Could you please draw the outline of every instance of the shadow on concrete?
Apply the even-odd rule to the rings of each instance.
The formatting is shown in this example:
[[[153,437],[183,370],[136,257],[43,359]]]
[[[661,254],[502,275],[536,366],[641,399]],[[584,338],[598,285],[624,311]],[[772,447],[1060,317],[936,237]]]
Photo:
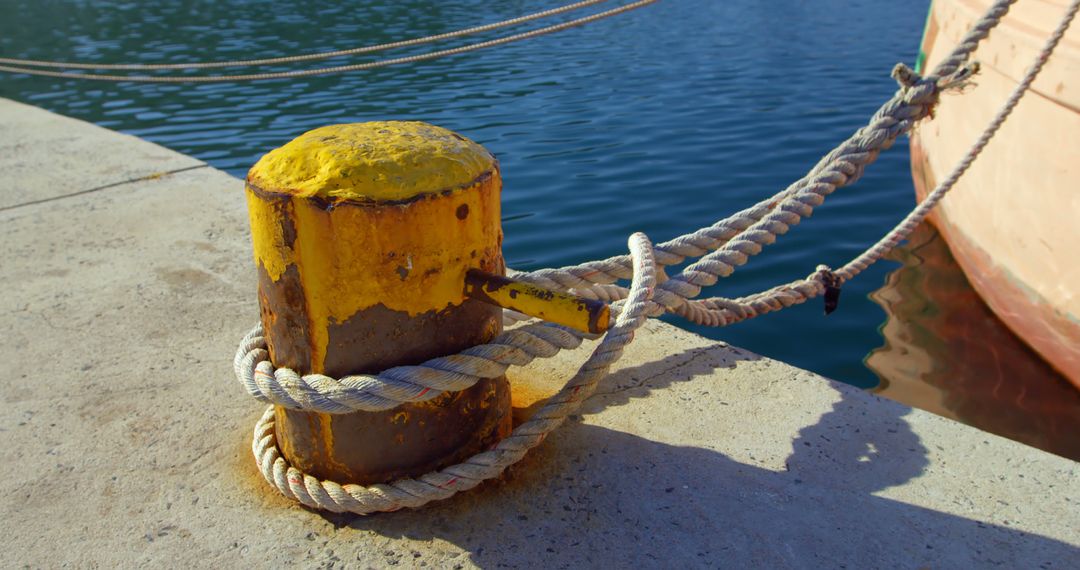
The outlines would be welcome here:
[[[723,345],[711,345],[688,349],[636,366],[622,368],[602,378],[594,393],[581,407],[581,414],[597,413],[605,409],[624,405],[635,399],[645,398],[654,392],[663,390],[677,383],[686,382],[703,375],[708,375],[721,368],[734,368],[738,362],[763,360],[761,356],[739,348]],[[545,392],[545,397],[555,393],[569,377],[569,371],[560,372],[560,377],[541,380],[531,378],[529,374],[510,375],[512,384],[536,382],[547,386],[526,387],[525,391],[535,391]],[[527,417],[544,405],[543,400],[522,410],[515,409],[515,426],[519,413]],[[512,391],[516,394],[519,390],[516,385]]]
[[[409,564],[422,555],[399,546],[393,539],[402,538],[431,542],[430,549],[445,541],[467,551],[470,559],[454,558],[457,549],[446,547],[448,568],[472,563],[485,568],[546,566],[552,568],[611,566],[677,567],[690,566],[805,568],[830,567],[1063,567],[1080,555],[1080,549],[1052,539],[874,496],[874,492],[910,481],[927,468],[926,450],[903,418],[911,409],[887,401],[869,408],[857,398],[842,398],[815,423],[798,431],[782,471],[736,461],[721,453],[698,447],[674,446],[573,420],[499,480],[423,509],[364,517],[325,515],[343,539],[354,529],[373,532],[389,539],[380,546],[367,539],[355,545],[358,550],[378,549],[388,565]],[[736,351],[692,350],[612,375],[586,407],[586,414],[643,396],[653,391],[757,356]]]

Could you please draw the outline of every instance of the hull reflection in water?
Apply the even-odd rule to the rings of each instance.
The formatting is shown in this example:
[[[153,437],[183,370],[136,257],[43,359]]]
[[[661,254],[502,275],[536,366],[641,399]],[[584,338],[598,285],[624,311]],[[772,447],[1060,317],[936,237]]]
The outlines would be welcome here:
[[[891,255],[904,266],[889,275],[885,286],[870,295],[889,315],[882,329],[885,345],[869,354],[865,364],[880,377],[879,394],[1075,460],[1080,458],[1080,392],[1006,328],[976,294],[952,257],[943,239],[933,227],[924,223],[910,238],[907,245]]]

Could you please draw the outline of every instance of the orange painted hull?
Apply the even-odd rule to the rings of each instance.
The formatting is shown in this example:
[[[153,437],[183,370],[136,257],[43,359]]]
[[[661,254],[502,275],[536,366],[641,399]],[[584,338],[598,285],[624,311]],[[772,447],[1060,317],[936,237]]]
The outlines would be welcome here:
[[[931,220],[938,227],[970,282],[998,317],[1014,332],[1080,389],[1080,24],[1075,22],[1039,77],[992,142],[932,215]],[[958,163],[1010,94],[1065,10],[1066,0],[1021,0],[975,54],[982,67],[974,86],[961,93],[944,95],[933,119],[921,125],[912,136],[911,161],[917,196],[921,200]],[[921,69],[931,69],[952,49],[969,26],[989,5],[991,0],[934,0],[920,54]]]

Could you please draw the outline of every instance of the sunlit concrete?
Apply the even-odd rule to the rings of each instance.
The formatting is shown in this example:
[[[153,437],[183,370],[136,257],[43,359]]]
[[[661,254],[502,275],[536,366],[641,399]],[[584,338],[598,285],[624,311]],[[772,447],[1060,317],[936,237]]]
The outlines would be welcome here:
[[[427,508],[366,517],[321,514],[299,507],[274,494],[256,472],[250,452],[250,431],[262,410],[230,376],[234,345],[258,317],[253,267],[241,181],[152,144],[1,99],[0,241],[3,245],[0,357],[5,373],[0,381],[0,509],[5,563],[38,567],[384,567],[657,567],[864,568],[1075,567],[1080,557],[1080,484],[1075,463],[654,321],[647,326],[583,410],[501,480]],[[586,356],[580,351],[513,372],[511,380],[537,388],[556,385]],[[79,149],[58,160],[49,141]],[[43,128],[64,136],[42,137]]]

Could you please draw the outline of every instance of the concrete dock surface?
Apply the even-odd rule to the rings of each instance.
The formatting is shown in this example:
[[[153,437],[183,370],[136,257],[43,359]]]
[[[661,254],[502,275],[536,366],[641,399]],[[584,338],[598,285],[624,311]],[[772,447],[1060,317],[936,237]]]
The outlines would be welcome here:
[[[1034,568],[1080,568],[1080,480],[1076,463],[655,321],[649,323],[583,410],[501,479],[419,510],[360,517],[311,511],[279,497],[257,472],[250,451],[251,431],[264,406],[249,398],[232,376],[231,360],[238,341],[257,320],[256,280],[241,181],[198,161],[144,141],[0,98],[0,240],[3,244],[0,357],[7,371],[0,383],[0,515],[5,567],[310,567],[314,568],[463,567]],[[555,386],[587,355],[582,350],[511,372],[511,382]]]

